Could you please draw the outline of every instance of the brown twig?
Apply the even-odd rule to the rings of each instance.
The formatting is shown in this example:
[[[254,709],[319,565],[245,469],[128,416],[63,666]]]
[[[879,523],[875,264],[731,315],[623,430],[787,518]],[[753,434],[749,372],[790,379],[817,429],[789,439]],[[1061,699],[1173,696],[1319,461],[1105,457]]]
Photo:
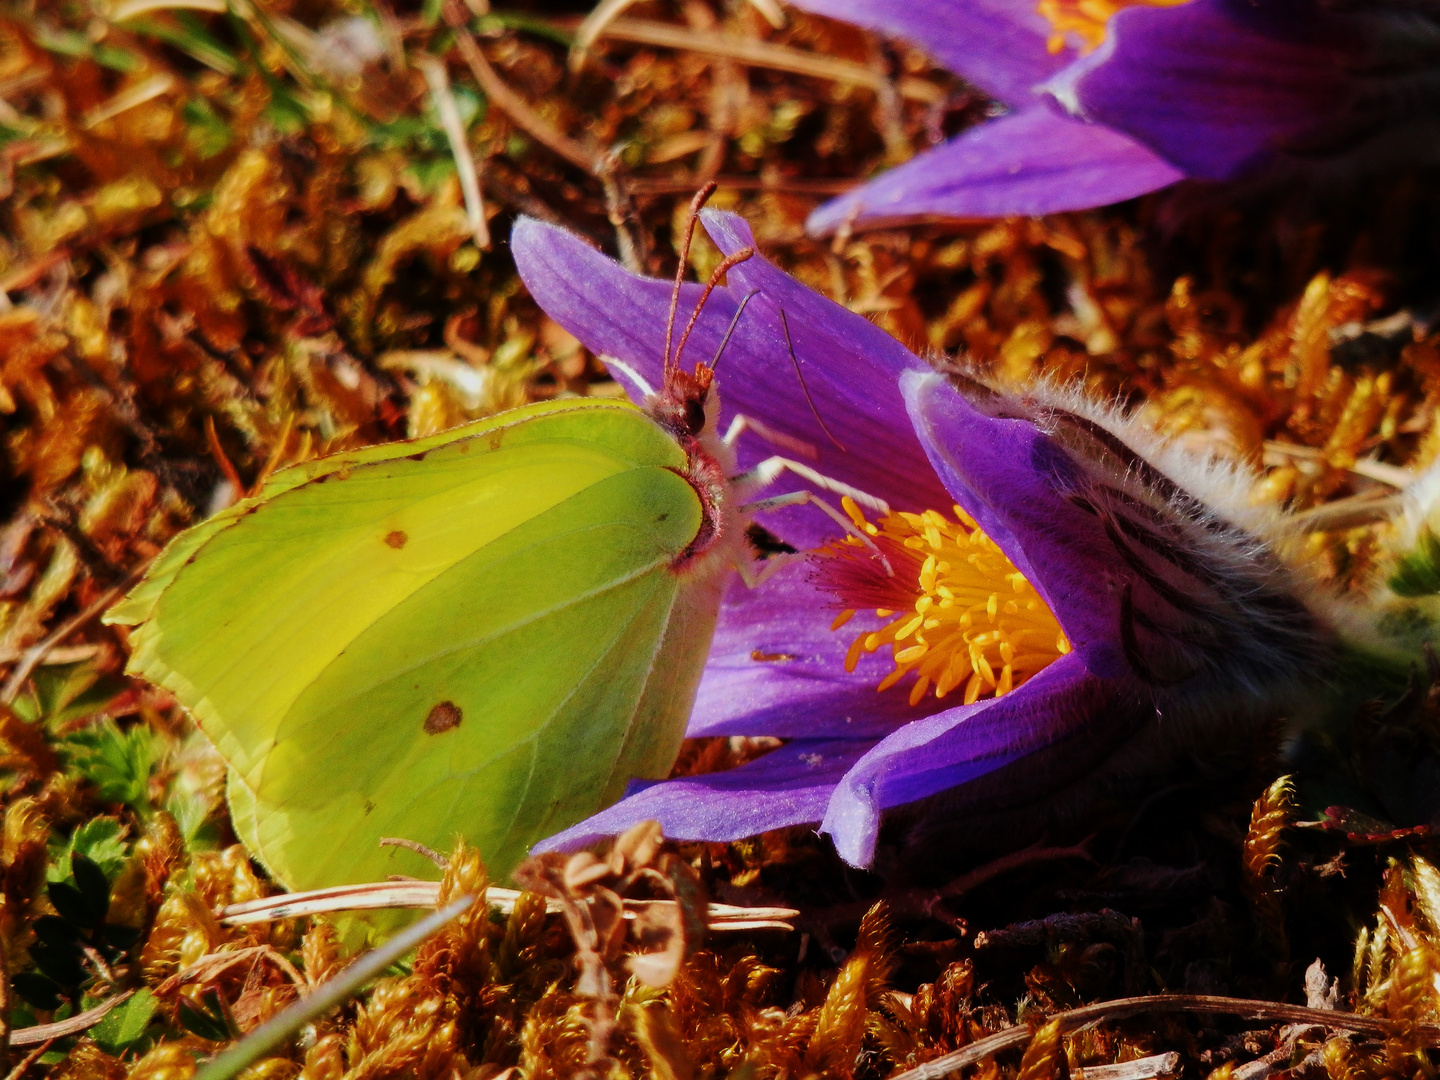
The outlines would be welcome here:
[[[843,194],[857,187],[861,181],[850,179],[794,179],[786,177],[757,177],[718,175],[712,178],[719,188],[737,190],[779,191],[826,196]],[[692,191],[696,185],[695,180],[663,177],[636,177],[628,182],[633,194],[640,195],[672,194]]]
[[[56,1040],[52,1038],[40,1044],[7,1073],[6,1080],[20,1080],[30,1067],[38,1061],[51,1047]]]
[[[483,250],[490,248],[491,240],[480,183],[479,166],[469,145],[464,126],[450,86],[449,78],[443,62],[434,56],[425,54],[416,58],[415,63],[424,75],[454,159],[463,194],[468,220],[476,246]]]
[[[10,1038],[10,1047],[31,1046],[85,1031],[96,1023],[112,1009],[130,998],[135,991],[126,990],[107,999],[91,1009],[62,1021],[28,1027],[13,1031]]]
[[[213,416],[207,415],[204,421],[205,432],[209,449],[234,491],[234,499],[238,500],[246,496],[246,487],[236,468],[220,442]]]
[[[379,840],[380,847],[399,847],[416,852],[429,860],[443,871],[449,868],[449,860],[433,849],[417,841],[405,838],[391,837],[384,837]]]
[[[453,0],[447,0],[443,9],[445,19],[454,31],[456,44],[475,78],[491,103],[502,111],[521,129],[560,156],[578,167],[592,173],[598,172],[601,162],[600,156],[577,141],[557,130],[501,79],[484,55],[470,32],[465,11]]]
[[[9,1064],[12,1035],[10,1020],[11,1012],[14,1006],[9,964],[8,949],[3,939],[0,939],[0,1068]]]
[[[24,652],[0,691],[0,704],[9,705],[13,703],[25,681],[50,651],[66,637],[100,613],[141,577],[149,564],[148,559],[145,564],[133,571],[123,581],[107,590],[83,610],[68,620],[41,641]]]
[[[636,216],[628,178],[623,177],[618,155],[609,152],[601,158],[595,173],[600,180],[605,196],[608,219],[615,231],[618,252],[621,262],[631,273],[639,275],[645,272],[645,252],[642,246],[646,234],[643,230],[631,228]]]
[[[1189,1012],[1210,1015],[1232,1015],[1258,1020],[1283,1021],[1384,1036],[1392,1034],[1399,1025],[1397,1021],[1260,1000],[1181,994],[1157,994],[1098,1003],[1057,1014],[1051,1020],[1061,1020],[1061,1032],[1069,1032],[1094,1023],[1115,1021],[1149,1013]],[[895,1076],[890,1080],[938,1080],[994,1054],[1027,1044],[1033,1035],[1029,1026],[1022,1024],[979,1040],[974,1043]],[[1440,1025],[1416,1025],[1412,1030],[1431,1045],[1440,1045]]]

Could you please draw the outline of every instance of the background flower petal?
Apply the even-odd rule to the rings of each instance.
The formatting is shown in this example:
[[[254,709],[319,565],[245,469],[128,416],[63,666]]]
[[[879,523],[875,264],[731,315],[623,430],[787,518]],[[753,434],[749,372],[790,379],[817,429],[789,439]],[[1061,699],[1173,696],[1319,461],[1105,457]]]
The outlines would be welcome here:
[[[848,647],[873,614],[864,611],[838,632],[829,629],[836,612],[833,597],[809,581],[814,569],[799,561],[752,590],[735,580],[726,595],[688,730],[689,736],[742,735],[876,740],[902,724],[945,706],[931,695],[919,707],[910,706],[904,688],[878,694],[876,687],[892,667],[889,650],[863,655],[853,674],[843,668]]]
[[[623,800],[580,823],[537,844],[534,851],[570,850],[622,832],[640,821],[658,820],[667,839],[725,841],[754,835],[767,830],[819,821],[839,780],[872,744],[864,741],[797,740],[736,769],[657,782],[635,782]]]
[[[1352,90],[1344,62],[1359,42],[1342,38],[1342,25],[1309,0],[1195,0],[1177,7],[1130,6],[1113,17],[1103,46],[1075,63],[1045,86],[1074,113],[1130,134],[1195,177],[1227,180],[1279,143],[1312,134],[1337,115]]]
[[[1130,137],[1105,127],[1068,117],[1045,105],[1037,105],[968,130],[943,145],[885,173],[855,191],[822,205],[806,220],[807,231],[817,235],[830,234],[847,221],[874,224],[924,217],[973,218],[1040,215],[1110,204],[1142,195],[1184,179],[1181,171]]]
[[[854,866],[867,866],[873,858],[881,811],[931,796],[996,770],[1030,752],[1080,732],[1116,698],[1116,684],[1093,675],[1074,652],[1056,661],[1010,693],[972,705],[956,707],[901,727],[869,750],[837,785],[820,828],[831,835],[841,856]]]
[[[908,40],[942,64],[993,97],[1008,104],[1019,105],[1031,100],[1033,85],[1059,70],[1076,55],[1070,47],[1053,54],[1046,48],[1052,25],[1037,12],[1034,0],[790,0],[798,8]]]

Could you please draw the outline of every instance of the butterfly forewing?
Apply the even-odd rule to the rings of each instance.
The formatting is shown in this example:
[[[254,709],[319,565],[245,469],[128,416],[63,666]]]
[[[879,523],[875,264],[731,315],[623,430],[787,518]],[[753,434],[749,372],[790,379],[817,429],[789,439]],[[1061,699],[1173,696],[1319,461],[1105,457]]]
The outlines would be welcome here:
[[[166,580],[119,618],[150,617],[135,634],[135,669],[172,690],[195,715],[232,767],[237,825],[284,883],[298,889],[420,870],[412,853],[377,847],[382,836],[401,836],[447,850],[458,832],[477,843],[496,873],[518,861],[529,844],[616,798],[630,776],[662,774],[674,758],[699,672],[691,637],[673,631],[680,581],[669,567],[701,527],[700,500],[680,474],[685,455],[655,424],[629,405],[564,403],[457,430],[438,440],[374,448],[288,476],[185,548],[185,559],[165,565]]]

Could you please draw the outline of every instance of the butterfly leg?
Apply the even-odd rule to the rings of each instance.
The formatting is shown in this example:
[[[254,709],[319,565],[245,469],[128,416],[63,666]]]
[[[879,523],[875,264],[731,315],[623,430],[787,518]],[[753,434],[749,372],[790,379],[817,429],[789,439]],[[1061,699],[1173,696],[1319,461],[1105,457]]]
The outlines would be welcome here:
[[[735,568],[745,586],[751,589],[758,588],[772,577],[777,572],[797,559],[804,558],[804,553],[778,553],[762,560],[737,560]]]
[[[854,537],[871,550],[884,566],[888,577],[894,573],[889,561],[871,537],[858,528],[847,516],[811,491],[801,490],[759,500],[742,505],[739,509],[741,513],[751,514],[803,504],[813,505],[832,519],[848,534]],[[856,489],[845,489],[846,495]]]
[[[757,492],[770,485],[784,472],[790,472],[826,491],[849,497],[858,504],[882,515],[890,513],[888,502],[852,486],[824,475],[802,463],[778,456],[773,456],[760,462],[745,472],[733,478],[733,482],[740,491],[747,494]],[[839,514],[830,507],[831,516]]]
[[[740,437],[746,431],[752,431],[767,443],[795,455],[817,461],[819,454],[814,445],[804,440],[779,432],[760,421],[745,414],[737,414],[732,420],[721,441],[728,448],[734,448]]]

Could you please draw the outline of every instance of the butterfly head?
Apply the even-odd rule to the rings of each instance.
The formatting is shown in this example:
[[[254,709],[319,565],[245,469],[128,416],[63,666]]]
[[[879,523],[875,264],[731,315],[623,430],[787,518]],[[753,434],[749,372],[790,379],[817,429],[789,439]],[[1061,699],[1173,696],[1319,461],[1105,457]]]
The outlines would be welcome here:
[[[666,369],[664,385],[649,404],[649,411],[654,419],[678,438],[698,438],[706,428],[713,376],[713,367],[699,362],[692,373],[673,365]]]

